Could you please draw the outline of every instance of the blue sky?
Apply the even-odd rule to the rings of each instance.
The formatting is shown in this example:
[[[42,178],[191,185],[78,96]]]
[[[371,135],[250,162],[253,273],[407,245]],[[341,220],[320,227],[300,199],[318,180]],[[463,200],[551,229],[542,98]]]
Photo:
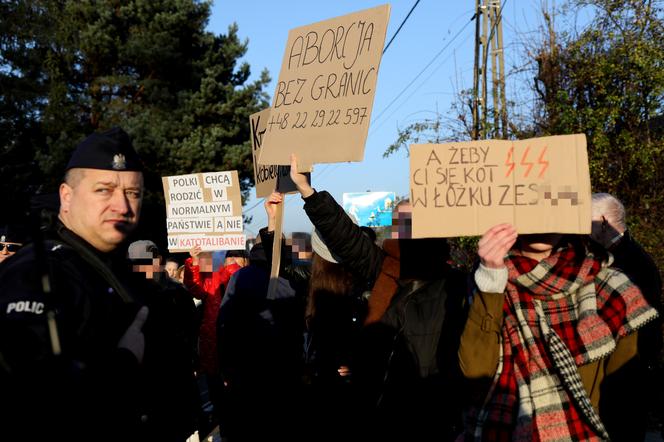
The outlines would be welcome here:
[[[408,176],[409,164],[406,152],[400,151],[386,159],[381,156],[386,148],[397,139],[398,130],[416,121],[433,117],[437,111],[450,118],[450,104],[459,90],[472,88],[475,23],[470,20],[474,12],[475,0],[421,0],[382,58],[378,78],[369,134],[365,147],[364,161],[355,163],[320,164],[314,167],[312,186],[319,190],[328,190],[341,204],[343,192],[390,191],[405,197],[409,192]],[[213,6],[208,30],[217,34],[225,33],[232,22],[238,23],[240,39],[248,39],[248,50],[243,60],[250,64],[253,78],[257,78],[263,68],[267,68],[273,80],[266,90],[272,99],[290,29],[384,4],[378,1],[356,0],[315,1],[309,0],[255,1],[217,0]],[[506,71],[517,65],[521,65],[524,43],[541,36],[537,30],[541,23],[540,0],[504,0],[503,25]],[[303,202],[298,194],[286,197],[284,231],[310,231],[312,226],[302,208]],[[254,191],[243,212],[254,219],[245,225],[247,235],[256,234],[267,222],[261,200],[256,200]],[[386,39],[386,45],[414,5],[416,0],[396,0],[392,4]],[[507,79],[508,94],[523,84],[523,79]]]

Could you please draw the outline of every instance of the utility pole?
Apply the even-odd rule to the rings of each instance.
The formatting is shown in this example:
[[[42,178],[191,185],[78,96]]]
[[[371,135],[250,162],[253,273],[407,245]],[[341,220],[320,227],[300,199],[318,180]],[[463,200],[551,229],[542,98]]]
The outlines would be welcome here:
[[[502,9],[500,0],[475,0],[476,14],[475,13],[476,25],[473,98],[472,103],[473,129],[472,134],[472,139],[484,139],[489,137],[506,139],[507,135],[507,120],[505,86],[504,60],[501,13]],[[491,54],[491,66],[493,109],[493,130],[489,131],[487,126],[489,109],[487,99],[488,95],[487,80],[489,53]],[[491,43],[491,50],[488,49]]]

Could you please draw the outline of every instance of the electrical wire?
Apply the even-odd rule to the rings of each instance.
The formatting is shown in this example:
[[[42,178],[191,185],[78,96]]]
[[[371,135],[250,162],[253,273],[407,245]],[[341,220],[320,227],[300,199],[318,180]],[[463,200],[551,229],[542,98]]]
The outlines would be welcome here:
[[[472,21],[468,21],[464,27],[460,29],[457,33],[427,64],[398,94],[373,120],[372,124],[374,124],[403,94],[434,62],[451,44],[455,40],[461,35],[466,28]]]
[[[474,15],[454,36],[421,70],[377,116],[373,120],[370,126],[374,126],[378,120],[417,80],[464,31],[472,21]],[[383,50],[383,55],[387,49],[399,33],[417,5],[419,4],[420,0],[417,0],[411,8],[411,9],[397,30]],[[317,177],[319,182],[323,176],[337,169],[341,163],[333,164],[325,164],[323,169]],[[263,201],[262,199],[249,208],[244,210],[243,213],[248,213],[260,205]],[[295,199],[287,199],[283,205],[286,205]],[[408,98],[412,97],[412,93]],[[370,135],[373,130],[368,134]],[[503,4],[501,7],[501,13]]]
[[[404,25],[417,5],[419,4],[420,0],[417,0],[411,9],[398,28],[395,33],[385,47],[382,53],[385,54],[385,53]]]

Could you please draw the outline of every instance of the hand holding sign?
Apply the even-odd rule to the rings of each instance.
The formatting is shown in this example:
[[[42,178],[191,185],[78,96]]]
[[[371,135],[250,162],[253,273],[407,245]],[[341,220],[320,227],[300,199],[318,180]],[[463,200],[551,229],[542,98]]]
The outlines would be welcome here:
[[[291,164],[290,171],[290,176],[298,191],[302,195],[303,199],[308,197],[314,193],[313,189],[310,185],[305,174],[298,172],[298,166],[297,157],[293,152],[290,157]]]
[[[268,231],[274,231],[276,224],[278,208],[278,205],[283,202],[283,194],[276,192],[272,192],[266,199],[265,197],[264,206],[265,210],[268,217]]]
[[[517,231],[511,224],[503,223],[495,226],[488,230],[481,238],[478,244],[478,255],[483,265],[488,268],[495,269],[505,268],[504,258],[514,244],[517,238]]]

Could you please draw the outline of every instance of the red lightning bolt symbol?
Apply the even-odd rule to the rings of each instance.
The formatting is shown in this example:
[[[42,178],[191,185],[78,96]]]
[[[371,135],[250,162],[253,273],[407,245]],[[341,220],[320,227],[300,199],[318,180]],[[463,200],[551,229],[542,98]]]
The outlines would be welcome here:
[[[514,149],[513,145],[508,152],[508,156],[505,165],[509,166],[509,168],[505,176],[506,177],[508,177],[514,169],[515,168],[515,164],[512,159]]]
[[[521,165],[526,166],[527,166],[527,169],[524,175],[524,177],[528,177],[529,174],[534,164],[535,163],[530,162],[526,162],[526,159],[530,150],[530,146],[528,146],[524,152],[524,153],[521,160]]]
[[[538,159],[538,164],[540,164],[543,166],[538,176],[538,178],[542,178],[543,175],[549,165],[549,162],[544,160],[544,156],[548,148],[549,147],[545,146],[542,151]]]

